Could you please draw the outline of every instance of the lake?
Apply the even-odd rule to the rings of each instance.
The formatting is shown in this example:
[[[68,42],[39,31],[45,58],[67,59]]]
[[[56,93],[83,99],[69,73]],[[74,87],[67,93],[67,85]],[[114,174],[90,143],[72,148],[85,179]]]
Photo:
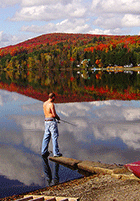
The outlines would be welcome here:
[[[59,125],[59,140],[60,152],[66,157],[74,158],[80,160],[85,160],[100,161],[104,163],[111,163],[123,164],[139,160],[140,152],[140,134],[139,130],[140,116],[140,101],[134,100],[129,101],[113,100],[107,100],[105,101],[79,102],[71,103],[62,103],[56,104],[56,109],[61,119],[67,121],[72,124],[65,123],[61,121]],[[44,168],[42,159],[40,153],[43,135],[44,133],[44,116],[42,108],[43,102],[14,92],[9,92],[5,90],[0,90],[0,141],[0,181],[0,198],[33,190],[47,186],[47,176],[44,172]],[[62,182],[81,177],[81,175],[76,171],[74,171],[60,165],[59,167],[54,163],[49,161],[49,166],[51,170],[54,181]],[[52,144],[50,143],[49,151],[52,151]]]
[[[16,77],[15,71],[0,71],[0,89],[5,89],[9,91],[14,91],[39,100],[45,101],[47,98],[49,93],[53,91],[57,94],[56,101],[60,103],[73,102],[77,102],[103,100],[140,100],[140,71],[125,71],[121,72],[117,71],[100,70],[90,69],[82,69],[78,68],[77,70],[69,69],[64,69],[59,71],[50,69],[48,72],[44,72],[41,78],[38,78],[38,74],[34,71],[30,71],[30,76],[24,72],[20,73],[20,76]]]

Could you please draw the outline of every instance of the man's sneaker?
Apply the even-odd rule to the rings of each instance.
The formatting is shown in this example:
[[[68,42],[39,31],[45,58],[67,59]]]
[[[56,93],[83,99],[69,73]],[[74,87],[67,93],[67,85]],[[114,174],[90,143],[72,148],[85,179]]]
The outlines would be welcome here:
[[[56,155],[53,156],[56,157],[61,157],[63,155],[60,153]]]

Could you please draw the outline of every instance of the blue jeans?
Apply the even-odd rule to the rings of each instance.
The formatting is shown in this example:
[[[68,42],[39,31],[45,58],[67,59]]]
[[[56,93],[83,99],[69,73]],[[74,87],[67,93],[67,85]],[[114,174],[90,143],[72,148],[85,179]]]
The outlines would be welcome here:
[[[45,129],[42,145],[42,155],[43,155],[48,152],[48,148],[51,137],[52,137],[53,151],[53,155],[56,156],[59,154],[58,139],[59,134],[58,131],[57,123],[54,119],[53,121],[45,121]]]

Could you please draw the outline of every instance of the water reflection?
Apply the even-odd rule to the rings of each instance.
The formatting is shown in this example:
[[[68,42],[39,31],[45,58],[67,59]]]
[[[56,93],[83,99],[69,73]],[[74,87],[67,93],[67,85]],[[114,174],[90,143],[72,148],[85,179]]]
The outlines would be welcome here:
[[[79,67],[74,69],[72,68],[60,69],[62,70],[54,69],[49,69],[43,73],[41,77],[38,76],[37,72],[32,70],[28,73],[22,72],[23,80],[20,76],[17,80],[15,77],[14,71],[10,72],[11,71],[0,71],[1,76],[0,77],[0,89],[5,89],[11,91],[15,91],[22,94],[35,98],[39,100],[45,101],[48,93],[52,91],[58,94],[57,98],[57,102],[74,102],[79,101],[77,102],[100,100],[108,100],[112,99],[123,100],[140,100],[140,73],[139,68],[133,68],[133,72],[130,68],[121,68],[117,66],[116,67],[102,68],[90,68],[86,66],[84,67]],[[11,74],[9,78],[9,73]]]
[[[60,150],[64,156],[81,160],[88,160],[99,161],[107,163],[118,163],[123,164],[139,160],[140,150],[140,134],[139,130],[140,116],[140,101],[115,101],[100,101],[76,103],[56,104],[56,109],[61,118],[73,124],[77,125],[76,127],[72,125],[62,122],[59,125],[59,134],[60,132],[59,140]],[[1,167],[0,178],[3,183],[8,179],[11,181],[17,181],[17,185],[23,186],[44,186],[44,177],[47,178],[43,172],[42,159],[40,155],[42,140],[44,132],[44,116],[42,108],[42,102],[16,93],[8,92],[4,90],[0,90],[0,146],[0,163]],[[62,165],[58,169],[50,164],[46,160],[46,169],[49,164],[51,171],[56,177],[52,176],[53,179],[59,177],[60,182],[77,177],[77,174],[70,171],[68,168],[66,171]],[[52,151],[52,143],[50,143],[49,150]],[[0,186],[0,191],[3,191],[3,187]]]
[[[51,170],[48,159],[47,157],[42,157],[44,170],[45,176],[45,182],[46,186],[49,186],[54,185],[59,183],[59,164],[55,163],[53,163],[52,172]]]
[[[99,160],[103,162],[112,163],[114,162],[119,163],[125,163],[129,161],[135,160],[139,160],[140,142],[139,124],[140,120],[140,110],[139,106],[140,102],[138,101],[98,101],[100,102],[80,103],[70,103],[65,105],[62,110],[62,105],[59,105],[59,112],[64,115],[63,118],[67,118],[73,122],[77,124],[77,128],[73,128],[68,125],[67,127],[67,131],[63,130],[62,133],[65,132],[67,133],[65,142],[72,142],[69,146],[70,151],[72,156],[81,159]],[[77,147],[76,152],[73,151],[75,146]],[[130,157],[127,153],[131,152]]]
[[[44,183],[44,173],[42,163],[42,159],[40,153],[42,141],[44,130],[44,116],[42,108],[42,102],[37,100],[14,93],[8,92],[4,90],[0,90],[0,98],[1,102],[0,107],[1,112],[0,115],[0,165],[1,166],[0,173],[1,184],[0,187],[0,197],[3,197],[15,194],[33,190],[37,188],[46,186],[46,183]],[[76,178],[81,176],[76,172],[72,173],[71,171],[64,167],[60,167],[59,176],[60,174],[60,182]],[[53,184],[55,180],[56,182],[56,177],[53,177]],[[50,166],[53,170],[53,164],[50,164]],[[50,144],[50,151],[52,148],[52,144]],[[56,175],[54,170],[52,174]],[[64,175],[65,171],[68,173]]]

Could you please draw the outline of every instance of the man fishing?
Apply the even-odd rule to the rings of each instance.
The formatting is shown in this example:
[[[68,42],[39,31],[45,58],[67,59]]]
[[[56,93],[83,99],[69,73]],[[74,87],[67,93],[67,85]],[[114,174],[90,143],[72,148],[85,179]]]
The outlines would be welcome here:
[[[59,120],[60,120],[60,117],[57,115],[54,104],[55,96],[54,92],[49,94],[49,98],[45,103],[44,101],[43,107],[45,118],[45,130],[42,145],[42,156],[44,157],[48,157],[49,155],[48,146],[51,138],[52,136],[53,152],[53,156],[55,157],[59,157],[63,155],[59,152],[58,140],[58,136],[59,136],[57,123],[56,119]]]

